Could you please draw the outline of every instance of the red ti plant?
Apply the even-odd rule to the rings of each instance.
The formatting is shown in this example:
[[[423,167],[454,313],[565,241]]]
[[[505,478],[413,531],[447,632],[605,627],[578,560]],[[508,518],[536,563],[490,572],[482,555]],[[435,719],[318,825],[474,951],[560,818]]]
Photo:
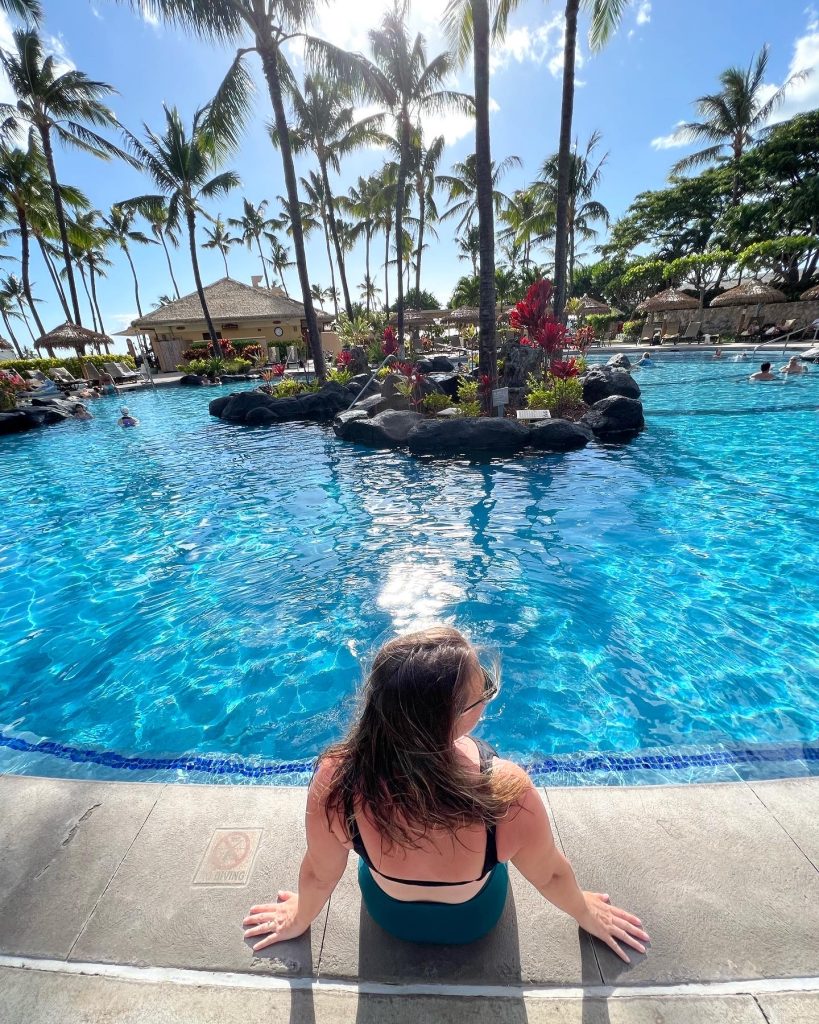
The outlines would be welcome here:
[[[570,339],[581,355],[584,355],[595,339],[595,335],[594,328],[587,325],[576,329]]]
[[[398,349],[398,345],[397,336],[394,328],[388,325],[384,330],[383,334],[382,349],[385,356],[394,354]]]
[[[579,367],[575,358],[570,358],[566,360],[553,359],[550,363],[549,368],[549,373],[555,378],[562,380],[566,380],[578,376],[579,371]]]
[[[284,375],[286,368],[285,364],[281,363],[277,363],[271,367],[271,371],[274,376],[281,377]]]
[[[396,387],[398,393],[408,398],[411,406],[417,410],[424,397],[423,383],[426,376],[410,362],[395,363],[394,370],[403,376],[404,380],[397,382]]]
[[[512,328],[525,332],[525,339],[521,338],[521,344],[542,349],[546,358],[550,359],[561,354],[566,339],[566,329],[562,323],[554,318],[551,311],[550,302],[552,294],[552,283],[545,279],[541,279],[530,286],[524,299],[518,302],[509,315],[509,323]]]
[[[492,379],[490,375],[486,374],[481,374],[478,379],[478,388],[481,399],[481,404],[485,415],[491,415],[491,407]]]
[[[350,365],[352,358],[352,353],[348,350],[343,350],[336,355],[336,366],[342,370]]]

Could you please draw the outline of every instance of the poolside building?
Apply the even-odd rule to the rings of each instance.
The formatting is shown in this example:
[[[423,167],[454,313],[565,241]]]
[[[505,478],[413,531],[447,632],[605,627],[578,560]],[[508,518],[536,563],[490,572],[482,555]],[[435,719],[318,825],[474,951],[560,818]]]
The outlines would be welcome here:
[[[203,288],[214,326],[220,337],[231,341],[250,340],[261,345],[265,358],[270,346],[286,347],[301,345],[306,334],[305,312],[302,303],[290,298],[280,288],[263,288],[260,278],[254,277],[252,285],[246,285],[227,276]],[[182,353],[195,342],[209,341],[209,335],[198,294],[194,291],[136,320],[131,328],[147,335],[163,371],[173,371],[182,360]],[[320,330],[324,328],[333,317],[317,309]]]

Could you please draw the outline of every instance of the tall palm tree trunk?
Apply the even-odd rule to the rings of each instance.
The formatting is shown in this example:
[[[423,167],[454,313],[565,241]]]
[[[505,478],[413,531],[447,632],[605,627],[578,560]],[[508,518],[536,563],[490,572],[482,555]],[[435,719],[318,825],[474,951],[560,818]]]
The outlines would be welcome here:
[[[270,35],[265,39],[257,35],[257,41],[274,113],[285,180],[296,261],[301,289],[308,335],[308,343],[316,375],[321,382],[326,381],[326,369],[316,315],[312,300],[305,250],[296,177],[277,61],[278,55],[277,47]]]
[[[77,265],[83,285],[89,308],[91,312],[93,328],[96,332],[98,330],[97,319],[94,306],[89,289],[87,280],[82,262],[78,258]]]
[[[132,260],[129,250],[126,244],[123,248],[132,273],[134,284],[136,302],[139,316],[142,317],[142,313],[139,290],[138,279],[133,261]]]
[[[64,261],[74,315],[74,323],[78,326],[82,326],[82,322],[68,239],[65,215],[54,160],[49,128],[45,126],[38,126],[48,169],[59,230]]]
[[[494,388],[497,381],[494,242],[494,223],[493,190],[489,123],[489,47],[490,21],[488,0],[472,0],[475,105],[476,127],[476,178],[479,227],[480,276],[479,287],[480,300],[479,319],[479,372],[489,377]]]
[[[221,346],[207,304],[202,284],[198,261],[195,237],[195,212],[189,208],[186,212],[186,218],[188,230],[190,253],[196,289],[198,295],[213,347],[215,356],[222,356]]]
[[[366,303],[366,312],[369,317],[370,311],[370,297],[371,283],[370,272],[370,250],[371,232],[368,225],[365,229],[365,275],[367,284]]]
[[[352,319],[353,313],[350,297],[343,254],[340,243],[334,205],[325,160],[320,160],[320,167],[327,206],[327,212],[335,250],[345,309],[349,318]]]
[[[330,244],[330,234],[327,216],[322,206],[322,220],[324,229],[325,243],[331,279],[331,287],[333,294],[334,309],[336,318],[339,314],[335,273]]]
[[[90,283],[93,303],[93,307],[96,311],[100,332],[105,334],[105,330],[96,290],[96,272],[93,265],[90,265],[89,270]]]
[[[2,316],[6,330],[16,351],[18,358],[24,358],[22,349],[14,333],[9,319],[5,311],[3,311]]]
[[[32,343],[36,340],[30,324],[26,315],[24,306],[18,294],[16,298],[17,304],[22,318],[31,337]]]
[[[270,283],[265,259],[262,250],[259,236],[257,234],[256,238],[258,251],[262,265],[264,277],[267,289],[270,290]]]
[[[423,188],[419,194],[419,222],[418,245],[416,267],[416,299],[415,308],[421,310],[420,290],[421,274],[421,267],[425,221],[425,196]]]
[[[389,255],[390,227],[388,226],[385,230],[385,269],[384,273],[385,277],[385,310],[389,313]]]
[[[578,12],[580,0],[567,0],[565,14],[565,38],[561,120],[558,155],[558,171],[556,209],[555,262],[554,314],[556,318],[562,319],[566,296],[567,253],[569,229],[569,184],[571,153],[571,140],[575,78],[575,62]]]
[[[35,306],[31,290],[29,274],[30,254],[30,244],[29,233],[26,215],[24,209],[17,209],[17,214],[21,240],[21,251],[22,283],[25,295],[41,336],[46,333]]]
[[[404,309],[403,264],[403,218],[405,199],[407,168],[410,148],[410,131],[409,118],[402,112],[401,119],[401,131],[399,164],[396,188],[396,204],[395,227],[397,279],[397,335],[400,353],[404,353]]]
[[[65,293],[56,270],[52,259],[42,238],[37,237],[37,241],[44,261],[47,267],[66,317],[67,322],[71,320],[71,313],[67,301]]]
[[[220,254],[222,255],[225,269],[225,273],[226,277],[230,277],[229,272],[228,265],[226,257],[226,253],[224,249],[220,247]]]
[[[165,253],[169,271],[177,299],[180,299],[180,292],[174,274],[171,260],[168,248],[166,243],[164,231],[160,230],[158,233]]]

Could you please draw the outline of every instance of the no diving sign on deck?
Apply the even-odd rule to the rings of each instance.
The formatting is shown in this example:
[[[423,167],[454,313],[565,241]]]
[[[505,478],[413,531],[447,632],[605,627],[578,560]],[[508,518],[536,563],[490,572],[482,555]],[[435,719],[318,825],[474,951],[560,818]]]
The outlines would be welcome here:
[[[263,830],[259,828],[236,829],[228,828],[215,829],[191,884],[197,885],[222,886],[242,886],[247,884]]]

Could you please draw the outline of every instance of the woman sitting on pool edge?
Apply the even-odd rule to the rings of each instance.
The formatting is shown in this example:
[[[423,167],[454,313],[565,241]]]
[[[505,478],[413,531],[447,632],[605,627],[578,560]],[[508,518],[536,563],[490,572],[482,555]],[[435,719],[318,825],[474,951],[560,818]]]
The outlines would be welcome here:
[[[608,895],[581,891],[568,861],[555,846],[544,804],[525,771],[500,757],[485,743],[470,736],[487,704],[497,695],[498,686],[466,639],[455,628],[437,627],[390,641],[378,652],[365,686],[361,710],[346,739],[330,747],[319,759],[308,794],[306,819],[307,851],[301,864],[298,892],[279,891],[277,903],[252,906],[244,924],[256,950],[303,934],[324,906],[344,873],[351,848],[360,856],[358,876],[364,904],[377,923],[399,939],[425,943],[468,943],[488,934],[500,918],[508,892],[508,860],[545,897],[629,962],[620,942],[643,952],[648,937],[637,917],[610,905]]]

